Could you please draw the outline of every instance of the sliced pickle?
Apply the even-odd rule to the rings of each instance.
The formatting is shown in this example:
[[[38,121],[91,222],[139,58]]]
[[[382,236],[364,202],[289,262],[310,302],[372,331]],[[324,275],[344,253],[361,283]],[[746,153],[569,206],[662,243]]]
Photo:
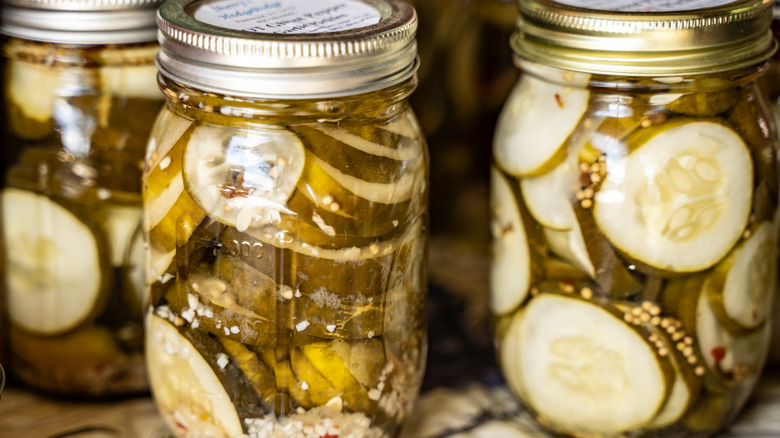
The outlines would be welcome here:
[[[275,378],[272,371],[264,364],[257,354],[241,343],[224,337],[219,337],[218,339],[231,359],[241,371],[249,382],[256,393],[260,396],[264,409],[268,412],[272,412],[275,399]]]
[[[517,177],[538,175],[546,172],[561,161],[565,157],[566,151],[564,146],[567,138],[576,128],[587,109],[589,100],[589,92],[580,85],[587,82],[586,75],[571,73],[561,78],[562,85],[556,84],[528,75],[524,76],[518,84],[498,121],[496,130],[494,156],[499,167]]]
[[[491,229],[493,235],[492,244],[492,265],[490,275],[491,288],[490,305],[493,312],[500,315],[506,314],[521,304],[527,296],[533,276],[530,250],[526,229],[516,197],[512,186],[513,182],[493,166],[491,173],[491,210],[493,214]]]
[[[572,230],[555,230],[546,228],[542,231],[551,251],[562,259],[570,263],[592,278],[596,278],[596,272],[588,252],[584,238],[578,222],[574,221]]]
[[[158,166],[169,155],[173,161],[173,155],[178,155],[182,152],[171,153],[171,149],[179,145],[179,141],[190,128],[193,123],[190,119],[185,118],[173,112],[168,106],[164,106],[158,114],[151,131],[145,158],[145,168],[147,173]]]
[[[712,89],[717,89],[717,91],[703,91],[683,94],[666,105],[668,109],[677,113],[690,116],[705,117],[715,116],[728,110],[736,103],[738,96],[737,90],[729,85],[724,79],[718,78],[710,78],[699,81],[704,85]]]
[[[258,345],[269,345],[277,338],[277,324],[267,315],[274,315],[275,290],[267,288],[273,285],[258,285],[263,288],[253,288],[254,284],[249,285],[240,283],[241,278],[226,280],[197,271],[190,274],[186,280],[180,278],[168,288],[165,294],[169,307],[181,317],[189,327],[195,328],[245,344]],[[241,293],[239,288],[245,288],[247,293],[252,292],[264,297],[263,314],[256,313],[254,309],[244,307],[236,302],[236,296]]]
[[[316,247],[293,239],[286,231],[270,227],[262,229],[250,229],[245,233],[241,233],[232,227],[226,227],[219,237],[224,245],[223,250],[232,251],[234,255],[240,255],[240,248],[248,248],[258,252],[256,256],[244,258],[249,265],[280,283],[309,296],[318,291],[323,290],[347,300],[382,295],[388,288],[388,283],[393,266],[400,250],[407,241],[421,235],[419,230],[422,225],[419,220],[409,226],[408,231],[394,238],[364,247],[354,247],[336,250]]]
[[[154,198],[159,196],[166,188],[175,183],[175,179],[182,179],[182,165],[183,153],[194,129],[192,124],[188,120],[177,117],[168,117],[173,121],[171,129],[175,131],[182,130],[178,135],[174,136],[168,132],[160,139],[159,152],[148,159],[147,164],[149,168],[144,176],[144,190],[146,198]],[[171,113],[165,112],[160,123],[166,123],[164,115]],[[172,144],[162,143],[172,141]]]
[[[422,159],[423,149],[417,143],[401,141],[402,137],[380,128],[367,132],[358,131],[354,133],[348,129],[343,129],[334,125],[324,123],[313,127],[300,125],[293,128],[300,137],[307,149],[314,155],[343,174],[371,183],[391,184],[406,173],[406,168],[416,167],[416,162]]]
[[[6,252],[7,296],[10,316],[12,323],[30,332],[51,335],[67,331],[100,313],[107,297],[105,293],[110,279],[103,274],[111,271],[107,265],[109,257],[104,238],[95,228],[84,222],[72,212],[45,196],[27,190],[8,188],[2,191],[3,237],[6,247],[14,249]]]
[[[748,381],[755,380],[762,370],[767,354],[771,332],[770,324],[765,324],[750,332],[737,334],[730,332],[714,311],[706,293],[701,292],[698,297],[695,310],[695,332],[705,364],[715,375],[727,382],[740,384]]]
[[[194,130],[184,152],[184,169],[183,176],[187,192],[211,218],[242,231],[252,227],[258,227],[278,220],[280,212],[288,211],[286,205],[300,178],[304,165],[304,149],[299,139],[289,131],[281,129],[231,129],[202,125]]]
[[[184,184],[181,177],[176,177],[158,196],[144,201],[144,228],[149,234],[150,246],[163,253],[167,253],[179,246],[184,245],[190,237],[199,223],[203,220],[206,214],[184,189]]]
[[[777,241],[773,226],[770,222],[763,222],[743,242],[739,244],[729,256],[719,263],[708,276],[703,286],[713,309],[720,319],[736,326],[736,330],[749,330],[756,329],[765,322],[768,314],[771,310],[771,301],[777,279],[776,271]]]
[[[649,128],[637,136],[646,140],[624,158],[608,162],[607,173],[594,199],[593,216],[598,226],[612,244],[631,258],[663,271],[678,272],[694,272],[709,268],[720,260],[739,239],[747,223],[750,211],[753,176],[751,157],[743,140],[730,128],[716,120],[676,118],[657,128]]]
[[[19,347],[14,349],[14,355],[30,366],[42,366],[46,364],[56,364],[56,370],[64,375],[82,375],[87,370],[91,370],[96,373],[102,368],[108,365],[121,363],[126,357],[125,353],[121,350],[112,333],[106,329],[93,326],[76,329],[62,336],[44,337],[29,334],[18,330],[9,330],[11,344]]]
[[[380,183],[366,181],[344,173],[316,156],[307,154],[307,159],[312,162],[307,164],[308,177],[311,186],[317,187],[320,192],[326,194],[330,191],[337,193],[346,191],[347,199],[345,209],[352,210],[351,204],[365,200],[377,204],[395,204],[408,201],[424,189],[424,162],[420,160],[399,178],[391,183]],[[353,201],[350,196],[356,197]]]
[[[350,371],[348,366],[337,352],[332,348],[333,342],[321,342],[299,346],[299,350],[320,373],[332,384],[344,402],[345,410],[353,412],[372,412],[372,402],[369,398],[367,390],[360,383]],[[381,369],[384,364],[383,360],[376,368]],[[369,360],[374,358],[363,358]]]
[[[513,317],[503,342],[503,346],[512,346],[503,353],[502,359],[509,382],[541,419],[560,431],[593,434],[615,435],[644,427],[654,419],[667,400],[675,374],[668,358],[660,356],[655,346],[648,341],[649,334],[641,327],[629,325],[623,319],[623,313],[609,305],[554,293],[543,293],[532,298],[527,306]]]
[[[580,188],[578,158],[576,154],[570,154],[563,161],[549,172],[539,176],[522,178],[520,184],[524,200],[534,218],[543,226],[555,230],[568,231],[575,227],[576,219],[572,206],[572,202],[575,192]]]
[[[125,258],[126,262],[123,266],[123,282],[124,286],[123,290],[130,307],[139,317],[143,316],[144,310],[149,303],[146,294],[146,258],[145,243],[143,237],[142,225],[138,223],[135,230],[132,234]]]
[[[133,234],[140,225],[142,220],[142,209],[140,204],[138,205],[108,205],[104,208],[106,233],[108,238],[108,242],[111,249],[111,264],[115,267],[123,267],[126,263],[126,257],[131,241]]]
[[[223,300],[228,299],[239,307],[275,320],[277,324],[301,334],[323,338],[368,338],[369,334],[380,335],[383,329],[381,321],[382,309],[393,304],[378,296],[363,296],[359,294],[347,298],[328,292],[324,287],[309,294],[304,294],[287,286],[280,286],[269,276],[256,270],[237,258],[223,253],[214,265],[214,274],[224,285]]]
[[[689,344],[682,337],[676,342],[664,329],[645,323],[645,327],[651,332],[650,340],[655,342],[660,354],[669,359],[674,371],[674,378],[669,395],[663,407],[652,421],[649,427],[658,429],[673,424],[685,415],[688,410],[698,399],[699,392],[701,388],[701,378],[695,375],[694,369],[691,358],[693,354],[693,341]]]
[[[143,65],[102,66],[99,70],[100,88],[102,92],[116,96],[128,98],[137,98],[153,100],[162,100],[164,96],[157,84],[157,76],[158,70],[156,66],[151,64]]]
[[[16,60],[7,60],[6,71],[8,76],[6,88],[7,102],[7,110],[9,121],[9,128],[11,132],[21,138],[29,140],[39,140],[53,134],[53,117],[55,102],[58,97],[58,89],[61,85],[60,76],[60,71],[48,65],[42,65]]]
[[[203,347],[195,344],[192,339],[186,337],[173,325],[155,314],[149,313],[146,324],[147,337],[146,350],[150,382],[154,392],[155,400],[163,416],[174,431],[181,433],[192,433],[196,431],[203,436],[226,437],[237,437],[242,435],[244,431],[233,398],[237,395],[223,385],[232,379],[219,378],[218,358],[219,350],[212,348],[202,352]]]

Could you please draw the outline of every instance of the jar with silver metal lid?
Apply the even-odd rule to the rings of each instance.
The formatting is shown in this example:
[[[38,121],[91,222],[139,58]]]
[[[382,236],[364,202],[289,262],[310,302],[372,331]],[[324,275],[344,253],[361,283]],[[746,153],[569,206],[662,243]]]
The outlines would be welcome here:
[[[491,188],[493,250],[491,305],[496,318],[499,361],[508,385],[544,427],[562,435],[586,437],[659,436],[670,437],[709,436],[732,421],[751,394],[766,360],[772,324],[771,303],[775,290],[778,224],[778,131],[758,79],[777,46],[770,31],[772,2],[767,0],[705,0],[694,2],[520,0],[518,27],[511,43],[523,75],[509,98],[496,127]]]
[[[410,5],[396,0],[278,1],[170,0],[159,9],[161,51],[158,58],[159,78],[168,101],[158,118],[148,147],[144,175],[144,228],[149,244],[149,297],[146,350],[152,389],[159,409],[176,436],[274,437],[339,436],[371,437],[394,436],[412,407],[423,376],[426,341],[424,314],[428,157],[424,137],[406,99],[416,86],[416,14]]]
[[[6,37],[3,44],[3,143],[1,212],[5,293],[9,322],[9,358],[4,364],[17,379],[51,394],[84,397],[111,397],[148,391],[143,345],[142,293],[144,288],[141,219],[141,177],[145,148],[154,118],[165,100],[156,82],[155,57],[160,48],[156,41],[155,0],[48,0],[8,0],[3,3],[0,31]]]

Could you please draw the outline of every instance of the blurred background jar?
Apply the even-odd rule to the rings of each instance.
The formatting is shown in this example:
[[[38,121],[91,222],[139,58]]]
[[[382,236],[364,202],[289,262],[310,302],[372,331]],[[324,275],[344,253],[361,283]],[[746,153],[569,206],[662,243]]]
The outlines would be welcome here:
[[[394,436],[409,413],[420,386],[425,366],[425,253],[428,229],[428,155],[424,137],[407,100],[417,85],[416,14],[410,5],[396,0],[250,3],[223,0],[206,3],[172,0],[161,5],[159,24],[161,30],[160,79],[168,100],[154,127],[144,173],[144,228],[149,244],[149,285],[152,306],[147,315],[147,356],[153,395],[162,414],[176,437],[191,437],[207,431],[215,436]]]
[[[83,397],[106,397],[148,391],[143,352],[142,308],[143,276],[143,249],[141,228],[141,178],[146,140],[164,97],[157,86],[154,59],[157,51],[154,1],[9,1],[3,2],[2,23],[4,63],[3,88],[4,105],[1,218],[10,355],[6,363],[13,376],[33,387],[52,394]]]
[[[432,234],[460,244],[487,245],[489,241],[487,208],[490,152],[495,124],[500,110],[519,73],[512,62],[512,52],[507,43],[514,28],[517,15],[515,2],[511,0],[436,0],[428,1],[410,0],[420,15],[418,38],[420,56],[422,60],[419,73],[420,86],[410,100],[419,118],[429,144],[431,153],[431,206]]]
[[[499,361],[507,383],[544,427],[566,436],[709,436],[732,421],[750,396],[766,360],[772,321],[770,306],[776,283],[778,196],[777,131],[767,99],[756,81],[777,46],[770,32],[771,1],[704,1],[697,6],[640,2],[604,2],[529,0],[519,2],[520,20],[512,44],[523,75],[508,100],[496,128],[491,187],[493,251],[491,308],[496,317]]]

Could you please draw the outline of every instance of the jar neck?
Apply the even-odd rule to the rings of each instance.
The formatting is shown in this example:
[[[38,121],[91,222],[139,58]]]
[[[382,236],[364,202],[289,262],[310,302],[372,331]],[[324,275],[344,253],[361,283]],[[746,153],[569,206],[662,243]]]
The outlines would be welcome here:
[[[523,73],[536,77],[542,80],[564,86],[588,88],[594,90],[607,90],[613,92],[640,93],[677,93],[717,91],[725,88],[738,87],[757,81],[767,68],[766,62],[749,67],[729,71],[682,76],[638,77],[627,76],[592,74],[565,70],[529,61],[516,57],[514,61]]]
[[[417,75],[401,83],[372,92],[331,98],[309,99],[268,99],[218,94],[184,85],[170,79],[162,74],[158,74],[158,79],[163,90],[170,103],[182,113],[193,119],[198,119],[206,116],[211,120],[226,119],[225,123],[234,123],[227,120],[246,119],[316,119],[333,120],[348,117],[361,116],[377,118],[384,118],[406,109],[408,105],[407,99],[417,86]]]
[[[156,41],[128,44],[93,45],[79,45],[43,42],[34,41],[16,38],[8,38],[4,45],[3,53],[6,58],[44,65],[60,67],[101,67],[145,65],[153,65],[156,56],[159,51],[159,46]]]

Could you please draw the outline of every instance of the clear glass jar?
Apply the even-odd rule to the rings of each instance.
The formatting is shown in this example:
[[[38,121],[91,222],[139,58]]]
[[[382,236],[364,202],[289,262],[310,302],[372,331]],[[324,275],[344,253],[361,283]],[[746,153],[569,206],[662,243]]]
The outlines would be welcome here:
[[[141,301],[143,290],[143,247],[141,225],[141,175],[146,144],[154,118],[165,98],[157,86],[154,60],[160,46],[155,42],[154,4],[120,3],[105,9],[101,2],[64,2],[48,4],[22,1],[4,5],[2,32],[8,36],[3,45],[4,136],[2,170],[2,234],[6,301],[9,319],[9,367],[12,375],[33,387],[52,394],[80,397],[109,397],[149,391],[143,354],[143,319]],[[83,30],[95,15],[98,29],[73,31],[70,25]]]
[[[585,10],[566,5],[581,2],[521,1],[519,30],[512,41],[523,76],[510,96],[497,125],[491,191],[493,250],[491,307],[496,317],[498,358],[508,385],[544,427],[563,435],[595,437],[644,436],[709,436],[732,421],[752,392],[766,360],[772,316],[769,310],[776,280],[778,205],[777,131],[764,94],[756,81],[776,45],[769,32],[771,3],[755,1],[709,3],[710,9],[659,14],[625,10]],[[551,23],[566,24],[550,31]]]
[[[168,2],[159,10],[163,50],[159,56],[160,80],[168,100],[151,136],[144,175],[144,229],[149,242],[150,308],[147,317],[147,354],[152,390],[161,413],[176,436],[327,436],[393,437],[410,410],[422,381],[426,344],[424,313],[428,157],[424,139],[407,99],[415,87],[414,10],[401,2],[340,2],[348,16],[356,11],[370,22],[336,33],[294,34],[236,30],[232,21],[221,22],[218,29],[208,25],[217,11],[245,17],[253,14],[229,1],[190,5],[188,0]],[[327,22],[335,3],[325,2],[308,11],[296,3],[283,1],[255,20],[281,14]],[[231,55],[209,51],[221,44],[186,45],[197,39],[228,37],[238,46]],[[308,48],[318,46],[330,50],[353,43],[356,51],[322,56]]]

